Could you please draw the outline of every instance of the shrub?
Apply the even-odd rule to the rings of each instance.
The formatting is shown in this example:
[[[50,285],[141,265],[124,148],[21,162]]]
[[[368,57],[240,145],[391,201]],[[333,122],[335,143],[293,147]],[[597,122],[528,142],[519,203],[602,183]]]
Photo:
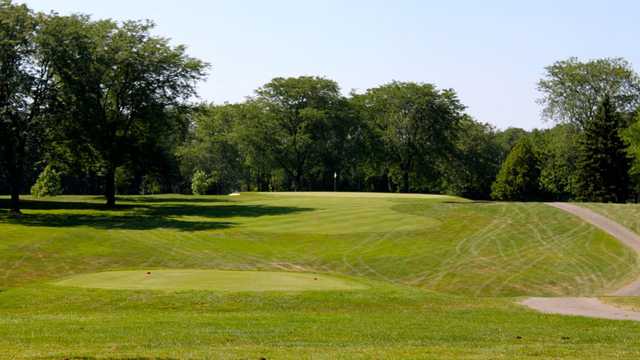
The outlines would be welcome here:
[[[157,194],[161,193],[161,186],[159,182],[156,177],[149,175],[145,175],[142,180],[142,182],[140,186],[140,193],[143,195],[153,194]]]
[[[539,200],[541,193],[539,184],[540,170],[539,160],[529,138],[522,138],[516,145],[506,159],[492,187],[492,198],[496,200],[519,201]]]
[[[206,173],[201,170],[197,170],[192,177],[192,182],[191,187],[194,195],[204,195],[208,192],[210,185],[210,181]]]
[[[51,196],[60,195],[62,191],[61,181],[61,177],[60,173],[55,170],[51,165],[47,165],[41,173],[38,178],[35,184],[31,187],[31,195],[37,198]]]

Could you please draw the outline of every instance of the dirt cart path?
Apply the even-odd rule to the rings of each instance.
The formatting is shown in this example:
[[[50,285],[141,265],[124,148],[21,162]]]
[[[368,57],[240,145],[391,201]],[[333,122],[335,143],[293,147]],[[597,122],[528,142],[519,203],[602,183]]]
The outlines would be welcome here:
[[[525,299],[521,304],[544,313],[583,316],[619,320],[631,320],[640,321],[640,312],[625,310],[606,304],[595,298],[579,298],[573,297],[551,298],[536,298]],[[640,236],[627,228],[614,221],[591,210],[567,203],[549,203],[549,205],[565,211],[574,215],[606,232],[634,250],[640,255]],[[640,277],[625,286],[611,293],[612,296],[640,296]]]
[[[618,320],[631,320],[640,321],[640,312],[620,309],[611,305],[606,304],[595,298],[586,298],[565,297],[561,298],[529,298],[520,303],[543,313],[569,315],[591,317]]]

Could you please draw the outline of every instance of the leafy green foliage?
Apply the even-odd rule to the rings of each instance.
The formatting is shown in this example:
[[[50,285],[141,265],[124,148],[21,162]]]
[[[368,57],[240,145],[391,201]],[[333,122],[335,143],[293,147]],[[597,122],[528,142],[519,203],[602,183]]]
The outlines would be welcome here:
[[[145,195],[151,194],[149,195],[157,194],[161,193],[161,187],[160,183],[156,177],[151,175],[145,175],[142,180],[140,190],[140,194]]]
[[[622,135],[624,140],[628,147],[627,150],[628,154],[632,161],[630,171],[630,178],[632,185],[633,191],[636,195],[640,193],[640,113],[638,113],[628,128],[623,131]]]
[[[530,133],[523,129],[511,127],[501,131],[497,131],[495,135],[495,140],[502,150],[501,162],[505,160],[508,155],[522,138],[530,135]]]
[[[275,165],[284,171],[287,178],[288,188],[296,190],[304,189],[308,182],[307,175],[317,163],[322,161],[323,156],[333,143],[337,145],[340,141],[331,142],[326,139],[343,119],[343,110],[346,103],[336,82],[320,77],[303,76],[296,78],[276,78],[256,91],[257,96],[250,102],[259,115],[247,118],[245,136],[241,137],[247,147],[253,148],[251,153],[265,158],[259,163]]]
[[[12,197],[10,206],[12,211],[16,213],[20,212],[19,196],[24,187],[26,162],[33,157],[39,148],[43,134],[41,116],[46,106],[51,77],[47,67],[43,62],[34,42],[42,19],[24,5],[17,5],[8,0],[1,0],[0,6],[0,168],[5,167]]]
[[[203,193],[223,194],[238,190],[333,190],[334,184],[338,190],[453,193],[475,198],[488,198],[499,166],[520,140],[528,135],[540,170],[526,176],[512,168],[512,175],[529,186],[538,176],[538,190],[527,194],[563,200],[577,198],[577,141],[606,94],[623,119],[619,128],[633,124],[624,134],[630,155],[636,156],[639,131],[630,119],[640,102],[640,79],[625,59],[609,58],[580,62],[574,57],[547,67],[547,76],[539,82],[546,117],[564,124],[548,130],[528,132],[514,127],[500,132],[467,116],[453,89],[439,90],[434,85],[395,81],[345,98],[334,80],[318,77],[276,78],[257,90],[255,96],[238,105],[190,105],[197,81],[204,77],[208,65],[187,55],[185,46],[172,46],[168,39],[154,36],[152,22],[96,20],[84,15],[37,14],[22,5],[0,0],[0,165],[0,191],[12,191],[11,208],[18,212],[20,192],[34,182],[38,163],[53,164],[64,173],[65,192],[86,193],[104,192],[108,205],[114,205],[116,192],[122,194],[170,192],[188,193],[196,170],[206,173],[207,185]],[[523,199],[523,189],[513,190],[504,176],[498,178],[496,196]],[[613,186],[591,199],[622,198]],[[640,172],[635,165],[630,171],[639,194]],[[587,175],[582,171],[582,197]],[[584,157],[583,164],[596,159]]]
[[[444,190],[449,193],[475,199],[486,199],[490,197],[492,185],[500,169],[502,153],[502,146],[497,142],[494,128],[488,124],[479,123],[466,116],[461,123],[461,130],[456,142],[455,155],[451,161],[444,162],[440,165],[444,180]]]
[[[31,195],[36,198],[46,197],[60,195],[62,192],[61,176],[59,172],[54,169],[52,165],[47,165],[41,173],[38,178],[35,184],[31,188]]]
[[[241,180],[245,174],[244,158],[240,151],[236,131],[240,124],[245,111],[245,106],[239,104],[218,106],[210,105],[204,105],[198,108],[194,113],[192,128],[187,141],[176,150],[180,160],[181,170],[185,176],[190,177],[199,169],[208,175],[209,185],[214,188],[216,194],[225,194],[239,188]],[[206,192],[197,192],[204,195]]]
[[[372,131],[376,150],[381,152],[378,157],[385,160],[378,163],[379,173],[392,179],[403,192],[427,190],[429,185],[424,186],[424,180],[435,179],[439,162],[446,161],[453,151],[463,115],[464,106],[460,103],[455,92],[451,89],[439,90],[432,84],[393,82],[377,88],[370,89],[364,94],[355,96],[355,104]]]
[[[575,196],[576,166],[579,148],[578,143],[579,133],[574,126],[567,124],[561,124],[552,128],[537,133],[535,144],[540,154],[539,158],[541,171],[539,180],[541,190],[555,200],[567,200]]]
[[[544,106],[544,116],[548,118],[559,122],[570,123],[580,128],[596,116],[599,105],[607,95],[615,108],[622,112],[634,111],[640,103],[640,79],[628,62],[621,58],[606,58],[582,62],[575,58],[570,58],[563,61],[559,61],[546,68],[547,74],[545,78],[538,83],[538,89],[543,93],[543,97],[538,102]]]
[[[539,185],[540,169],[539,159],[532,144],[531,140],[527,138],[522,138],[513,149],[503,164],[492,188],[492,198],[499,200],[516,200],[523,201],[539,199],[541,194]]]
[[[585,124],[584,133],[581,139],[577,170],[576,192],[579,199],[584,201],[601,202],[625,202],[628,196],[630,163],[625,144],[622,138],[623,122],[614,105],[609,97],[605,97],[598,109],[596,116]]]
[[[193,195],[206,195],[210,187],[210,182],[209,178],[205,172],[201,170],[196,170],[192,177],[191,187]]]
[[[115,182],[116,190],[118,194],[127,194],[131,185],[134,180],[134,175],[128,167],[124,166],[119,166],[121,167],[116,168],[115,177]]]
[[[59,121],[69,145],[74,147],[76,152],[88,152],[101,166],[105,179],[105,194],[108,206],[115,204],[115,169],[126,162],[139,147],[143,139],[150,140],[171,129],[167,124],[171,109],[179,106],[195,94],[195,85],[203,76],[207,65],[186,55],[184,46],[171,47],[169,40],[151,35],[153,23],[128,21],[121,24],[109,20],[93,21],[87,16],[53,16],[43,28],[39,42],[45,57],[49,62],[58,80],[59,106]]]

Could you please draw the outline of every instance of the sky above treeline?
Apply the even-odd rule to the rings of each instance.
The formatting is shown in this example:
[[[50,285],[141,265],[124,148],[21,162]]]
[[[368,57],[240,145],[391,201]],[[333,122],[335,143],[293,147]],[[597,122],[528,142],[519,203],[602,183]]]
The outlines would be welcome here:
[[[536,83],[544,74],[545,66],[574,55],[583,60],[604,57],[625,57],[637,70],[640,65],[640,48],[636,45],[640,34],[637,18],[640,13],[640,2],[575,0],[499,1],[341,0],[304,1],[300,0],[224,0],[23,0],[33,9],[47,12],[54,10],[63,15],[74,13],[92,14],[95,18],[130,19],[152,19],[157,25],[155,34],[171,38],[174,44],[186,44],[190,54],[212,64],[209,79],[199,87],[201,100],[218,103],[242,101],[257,88],[277,76],[317,75],[336,80],[346,95],[352,90],[362,91],[394,80],[434,83],[439,88],[454,88],[473,117],[503,129],[508,127],[539,128],[551,125],[541,120]]]

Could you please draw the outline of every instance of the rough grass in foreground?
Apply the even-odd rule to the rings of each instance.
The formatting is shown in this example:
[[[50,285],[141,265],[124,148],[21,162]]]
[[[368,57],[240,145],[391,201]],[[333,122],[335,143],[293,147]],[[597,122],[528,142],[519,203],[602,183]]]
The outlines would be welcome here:
[[[639,322],[612,321],[538,314],[515,304],[511,298],[469,298],[430,293],[418,289],[370,283],[370,289],[357,291],[282,293],[227,293],[196,291],[169,292],[74,289],[41,285],[9,290],[0,295],[0,345],[6,358],[100,358],[258,359],[262,357],[269,359],[440,359],[444,358],[467,359],[595,359],[637,359],[640,355]]]

